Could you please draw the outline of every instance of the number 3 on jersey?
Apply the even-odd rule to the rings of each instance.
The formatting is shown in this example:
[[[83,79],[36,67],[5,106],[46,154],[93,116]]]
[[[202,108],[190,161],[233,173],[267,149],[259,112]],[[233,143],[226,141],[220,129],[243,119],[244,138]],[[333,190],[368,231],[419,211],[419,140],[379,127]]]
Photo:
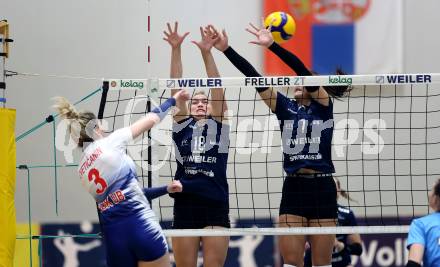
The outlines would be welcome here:
[[[90,170],[88,174],[88,180],[91,181],[92,181],[97,185],[96,194],[100,195],[100,194],[104,193],[107,188],[107,184],[104,178],[100,177],[99,171],[95,168],[94,168]],[[99,186],[100,188],[97,187]]]

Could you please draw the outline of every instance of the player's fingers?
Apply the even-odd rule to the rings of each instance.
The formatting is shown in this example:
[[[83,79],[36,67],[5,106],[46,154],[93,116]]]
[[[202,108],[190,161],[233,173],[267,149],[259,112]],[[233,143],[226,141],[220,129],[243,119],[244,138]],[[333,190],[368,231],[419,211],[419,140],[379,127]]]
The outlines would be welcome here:
[[[249,24],[254,30],[258,32],[260,29],[255,26],[254,24],[250,23]]]
[[[256,36],[257,38],[258,36],[258,34],[254,31],[248,28],[246,28],[246,31]]]
[[[272,31],[271,30],[276,19],[274,17],[270,22],[268,29],[268,31]]]
[[[182,39],[185,39],[190,33],[191,32],[186,32],[182,37]]]
[[[228,37],[225,29],[223,29],[222,32],[223,35],[226,39]]]

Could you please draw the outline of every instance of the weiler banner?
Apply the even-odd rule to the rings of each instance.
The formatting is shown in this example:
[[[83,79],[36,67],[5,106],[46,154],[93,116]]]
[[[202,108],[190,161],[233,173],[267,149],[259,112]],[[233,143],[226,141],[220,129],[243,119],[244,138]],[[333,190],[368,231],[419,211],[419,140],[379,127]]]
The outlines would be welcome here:
[[[264,7],[264,16],[276,11],[283,11],[292,15],[297,24],[296,34],[282,46],[296,54],[312,70],[322,75],[329,75],[334,74],[337,67],[341,68],[348,74],[401,73],[403,66],[403,25],[402,0],[389,0],[385,1],[371,0],[265,0]],[[293,71],[269,51],[265,50],[265,75],[292,75]]]

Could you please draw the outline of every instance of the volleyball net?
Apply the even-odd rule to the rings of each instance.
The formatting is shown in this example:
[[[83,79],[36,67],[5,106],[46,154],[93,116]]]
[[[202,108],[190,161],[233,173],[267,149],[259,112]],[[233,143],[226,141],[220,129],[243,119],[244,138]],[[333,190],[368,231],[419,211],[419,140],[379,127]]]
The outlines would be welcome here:
[[[173,218],[173,198],[163,197],[153,200],[153,207],[168,235],[230,235],[259,234],[264,235],[330,233],[397,233],[406,232],[411,219],[429,212],[428,193],[434,181],[440,173],[440,74],[381,74],[376,75],[317,76],[307,77],[259,77],[125,80],[121,79],[109,79],[104,82],[100,113],[108,132],[127,126],[170,97],[172,89],[189,89],[192,95],[195,90],[203,89],[210,98],[210,87],[223,88],[228,107],[227,121],[230,127],[229,137],[230,142],[227,168],[231,229],[170,230]],[[254,87],[275,87],[288,98],[293,98],[293,86],[352,86],[349,96],[334,101],[334,124],[332,156],[336,171],[334,175],[340,180],[341,188],[349,194],[350,199],[339,198],[340,204],[352,209],[361,226],[353,227],[276,228],[283,182],[286,176],[282,167],[282,151],[281,134],[277,118],[263,102]],[[176,173],[176,148],[172,138],[173,119],[169,114],[159,125],[127,147],[127,152],[135,161],[140,181],[145,188],[169,184]]]

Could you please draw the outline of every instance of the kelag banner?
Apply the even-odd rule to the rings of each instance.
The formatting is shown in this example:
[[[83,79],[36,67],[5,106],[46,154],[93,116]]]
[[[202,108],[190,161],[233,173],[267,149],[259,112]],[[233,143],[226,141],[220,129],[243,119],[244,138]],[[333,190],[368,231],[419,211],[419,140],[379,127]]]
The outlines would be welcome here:
[[[106,266],[105,261],[105,249],[101,239],[87,238],[61,238],[57,239],[44,239],[42,243],[42,262],[44,267],[60,267],[58,266],[70,267],[79,266],[84,267],[93,266],[97,267],[102,266]],[[225,266],[230,267],[244,266],[247,267],[278,267],[282,266],[281,261],[276,244],[276,237],[270,236],[240,236],[238,237],[231,237],[228,254]],[[404,266],[407,259],[407,252],[405,248],[406,240],[406,234],[389,234],[385,235],[362,235],[364,249],[363,254],[358,258],[354,258],[354,266],[359,267],[363,266],[368,267]],[[46,224],[41,226],[41,235],[74,235],[95,233],[99,233],[99,224],[92,224],[89,222],[84,222],[77,224]],[[261,220],[254,223],[258,226],[260,224],[267,224],[270,220]],[[200,252],[199,257],[198,266],[202,266],[202,255]],[[243,221],[237,222],[248,225],[254,221]],[[171,243],[169,239],[171,258],[173,260]]]

